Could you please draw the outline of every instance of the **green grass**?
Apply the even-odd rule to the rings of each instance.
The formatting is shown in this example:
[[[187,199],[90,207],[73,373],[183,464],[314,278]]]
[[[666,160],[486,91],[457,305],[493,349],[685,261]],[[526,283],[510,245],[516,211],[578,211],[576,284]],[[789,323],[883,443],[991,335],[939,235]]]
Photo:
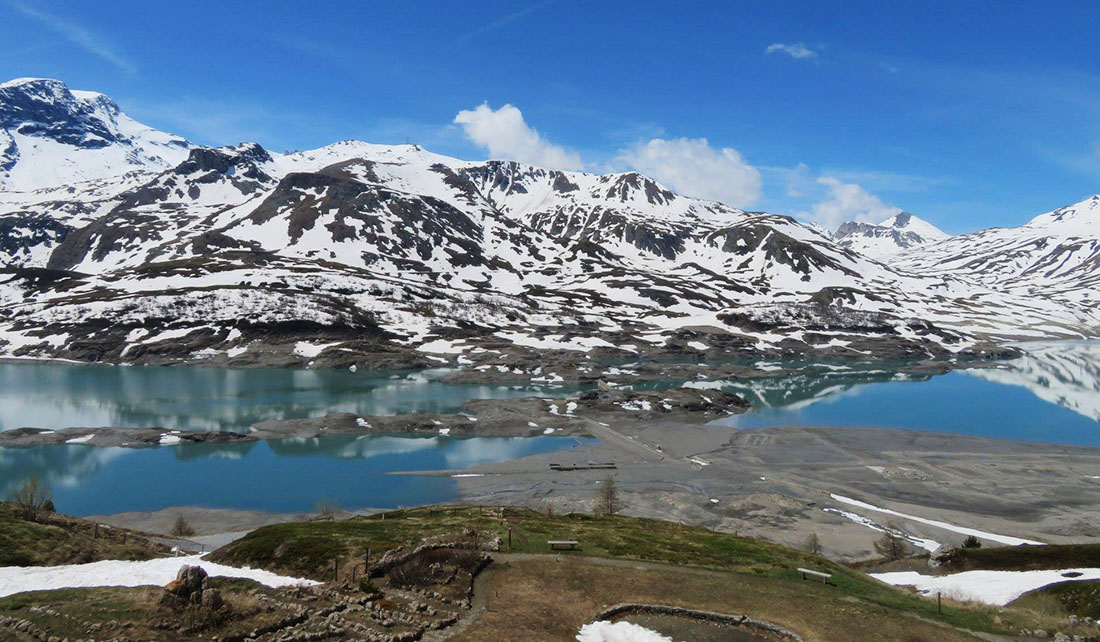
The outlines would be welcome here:
[[[142,537],[118,529],[96,528],[89,522],[56,514],[50,515],[41,523],[28,521],[18,516],[16,510],[10,503],[0,501],[0,566],[54,565],[72,563],[84,563],[106,559],[149,559],[156,556],[164,548],[151,545]]]
[[[567,554],[634,560],[728,571],[788,582],[801,582],[797,567],[806,567],[832,573],[836,594],[977,630],[994,631],[1003,629],[993,621],[990,609],[946,607],[941,615],[933,602],[875,581],[862,573],[817,556],[767,542],[659,520],[616,516],[573,514],[549,516],[531,510],[507,509],[501,518],[477,507],[429,507],[387,512],[384,521],[380,516],[345,521],[290,523],[266,526],[214,552],[211,560],[232,565],[246,565],[323,580],[330,578],[334,559],[358,560],[369,546],[375,561],[384,552],[401,545],[410,547],[432,537],[458,535],[467,527],[497,534],[503,541],[502,552],[550,553],[547,539],[578,539],[581,550]],[[508,546],[509,527],[513,546]]]
[[[1079,581],[1054,584],[1025,594],[1011,604],[1015,607],[1045,611],[1054,611],[1054,615],[1068,616],[1072,614],[1081,617],[1100,618],[1100,581]]]
[[[1013,546],[972,549],[956,549],[944,565],[944,569],[950,572],[958,572],[970,570],[1043,570],[1092,567],[1100,567],[1100,544],[1072,544],[1070,545]]]

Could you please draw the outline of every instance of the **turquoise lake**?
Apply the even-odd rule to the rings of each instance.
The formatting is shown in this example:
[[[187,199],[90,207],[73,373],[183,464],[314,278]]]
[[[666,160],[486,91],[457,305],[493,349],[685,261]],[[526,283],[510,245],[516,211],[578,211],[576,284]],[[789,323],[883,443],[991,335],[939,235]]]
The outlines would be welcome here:
[[[0,492],[4,495],[32,474],[50,483],[59,510],[80,515],[192,505],[288,512],[309,511],[319,500],[334,501],[346,508],[382,508],[455,500],[457,483],[447,476],[395,476],[387,473],[414,470],[459,470],[476,464],[577,447],[583,441],[565,437],[485,438],[338,436],[304,440],[281,440],[233,445],[189,444],[142,449],[102,448],[74,445],[0,449]],[[577,389],[529,386],[446,385],[438,381],[439,372],[402,373],[284,370],[236,370],[186,367],[148,368],[49,364],[0,364],[0,430],[26,426],[57,428],[73,426],[157,426],[196,430],[242,430],[262,419],[317,416],[335,410],[377,415],[411,412],[454,412],[466,399],[569,394]],[[875,426],[927,430],[1069,445],[1100,446],[1100,342],[1028,344],[1026,356],[995,368],[916,377],[883,370],[824,363],[804,375],[723,382],[693,382],[691,386],[717,386],[745,395],[755,410],[719,421],[742,428],[780,425]]]

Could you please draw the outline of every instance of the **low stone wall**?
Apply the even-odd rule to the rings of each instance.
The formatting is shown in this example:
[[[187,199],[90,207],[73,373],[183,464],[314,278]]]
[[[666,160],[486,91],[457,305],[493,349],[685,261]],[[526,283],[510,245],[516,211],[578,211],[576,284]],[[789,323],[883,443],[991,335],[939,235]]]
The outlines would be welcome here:
[[[769,622],[754,619],[744,615],[735,615],[663,605],[659,605],[632,603],[616,604],[598,614],[596,620],[609,620],[615,617],[634,613],[638,614],[665,615],[696,619],[742,627],[780,636],[794,642],[805,642],[800,635]]]

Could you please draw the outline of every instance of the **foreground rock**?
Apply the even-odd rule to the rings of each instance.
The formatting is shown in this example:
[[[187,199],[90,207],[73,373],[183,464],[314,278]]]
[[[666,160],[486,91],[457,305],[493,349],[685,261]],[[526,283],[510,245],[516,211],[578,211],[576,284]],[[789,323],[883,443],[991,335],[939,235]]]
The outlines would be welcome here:
[[[219,590],[210,586],[210,580],[205,570],[198,566],[183,565],[180,569],[175,580],[166,585],[161,600],[162,605],[177,608],[181,608],[191,605],[200,605],[209,609],[216,610],[222,609],[225,605]]]

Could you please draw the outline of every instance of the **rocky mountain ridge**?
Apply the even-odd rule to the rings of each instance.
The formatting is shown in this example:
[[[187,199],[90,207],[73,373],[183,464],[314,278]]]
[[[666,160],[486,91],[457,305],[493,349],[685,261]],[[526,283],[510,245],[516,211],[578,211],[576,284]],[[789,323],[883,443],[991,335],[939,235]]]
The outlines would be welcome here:
[[[832,233],[832,237],[839,245],[878,259],[885,259],[907,250],[945,239],[950,236],[929,223],[907,212],[901,212],[877,224],[854,221],[848,221],[840,225],[836,231]]]
[[[922,264],[903,270],[868,257],[793,219],[680,196],[639,173],[595,174],[549,170],[511,161],[468,162],[412,147],[346,141],[308,152],[276,155],[253,143],[221,148],[196,147],[167,135],[132,136],[91,149],[119,153],[128,145],[186,149],[186,156],[167,167],[146,150],[131,156],[141,168],[112,166],[113,176],[0,194],[0,355],[130,363],[202,363],[352,367],[409,367],[445,362],[487,374],[556,380],[586,376],[589,358],[691,361],[789,356],[864,360],[877,358],[967,360],[999,353],[994,344],[1011,338],[1096,336],[1100,322],[1090,294],[1079,294],[1075,278],[1091,288],[1096,274],[1085,268],[1064,277],[1060,295],[1037,300],[997,281]],[[19,107],[21,122],[42,123],[36,135],[23,124],[9,130],[25,137],[53,136],[52,111]],[[31,176],[41,159],[20,155],[12,175]],[[3,87],[39,91],[37,80]],[[84,137],[67,141],[107,140],[89,127]],[[86,158],[81,147],[71,152],[74,164]],[[119,111],[112,122],[133,123]]]

